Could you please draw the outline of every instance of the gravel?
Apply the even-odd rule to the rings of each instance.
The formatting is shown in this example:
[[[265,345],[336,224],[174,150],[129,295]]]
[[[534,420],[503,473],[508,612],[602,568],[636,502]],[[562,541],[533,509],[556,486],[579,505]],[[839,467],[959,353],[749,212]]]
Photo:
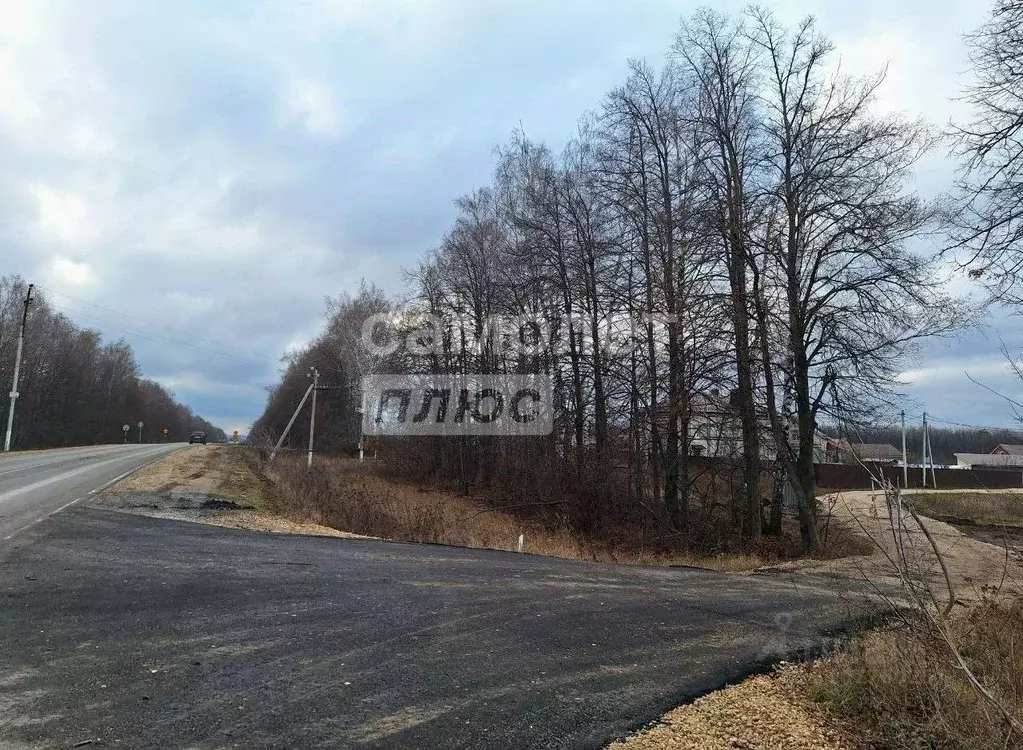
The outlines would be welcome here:
[[[804,695],[803,688],[808,666],[783,665],[773,674],[752,677],[737,685],[718,690],[666,714],[659,723],[609,747],[610,750],[775,750],[782,747],[791,750],[855,750],[857,746],[842,729],[829,720],[822,710]]]

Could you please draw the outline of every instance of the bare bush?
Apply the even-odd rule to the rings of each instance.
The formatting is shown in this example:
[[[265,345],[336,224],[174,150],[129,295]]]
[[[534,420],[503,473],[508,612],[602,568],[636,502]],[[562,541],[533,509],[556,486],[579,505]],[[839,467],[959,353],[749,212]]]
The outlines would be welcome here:
[[[873,746],[895,748],[941,747],[976,750],[1003,747],[1019,747],[1023,738],[974,686],[949,653],[945,637],[924,617],[916,616],[894,627],[861,636],[849,650],[825,662],[813,671],[809,688],[811,696],[828,704],[838,713],[855,721],[857,729]],[[992,598],[952,619],[948,627],[970,670],[1012,715],[1023,716],[1023,602]]]

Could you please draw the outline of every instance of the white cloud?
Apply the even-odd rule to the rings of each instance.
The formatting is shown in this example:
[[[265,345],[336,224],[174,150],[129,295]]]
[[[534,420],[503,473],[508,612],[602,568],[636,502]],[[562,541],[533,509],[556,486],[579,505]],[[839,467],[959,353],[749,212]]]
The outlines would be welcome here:
[[[966,372],[978,379],[993,377],[1002,377],[1009,374],[1010,370],[1004,358],[999,355],[967,357],[949,362],[944,362],[927,367],[906,371],[900,374],[899,380],[907,385],[920,386],[943,385],[952,388],[962,388],[969,384]]]
[[[79,195],[57,189],[45,184],[35,184],[29,189],[37,202],[37,226],[42,233],[55,239],[65,245],[81,248],[95,238],[96,232],[89,224],[89,210],[84,200]]]
[[[95,276],[87,263],[77,262],[64,258],[56,258],[51,263],[50,268],[54,285],[75,288],[79,291],[92,285],[95,281]]]
[[[285,125],[298,121],[314,135],[320,136],[337,137],[341,135],[345,124],[345,117],[336,95],[327,87],[308,80],[294,80],[286,86],[282,99],[282,112],[281,121]]]

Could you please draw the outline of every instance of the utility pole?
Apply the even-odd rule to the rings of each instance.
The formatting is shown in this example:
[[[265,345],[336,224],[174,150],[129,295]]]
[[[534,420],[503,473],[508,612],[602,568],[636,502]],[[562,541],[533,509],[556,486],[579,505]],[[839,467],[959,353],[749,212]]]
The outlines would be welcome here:
[[[311,383],[288,423],[276,445],[269,455],[268,464],[274,460],[298,416],[305,404],[314,387]]]
[[[906,435],[905,410],[904,409],[901,413],[902,447],[903,475],[903,488],[908,490],[908,467],[907,458]]]
[[[319,373],[317,367],[311,367],[311,376],[313,381],[312,388],[312,397],[310,418],[309,439],[307,459],[307,468],[311,468],[313,459],[316,404]]]
[[[927,423],[926,412],[923,413],[922,430],[922,454],[921,458],[922,472],[922,487],[927,488],[927,441],[926,437],[927,433]]]
[[[930,468],[931,470],[932,488],[937,490],[935,467],[935,463],[933,455],[933,448],[930,440],[929,428],[925,431],[926,435],[927,448]]]
[[[317,368],[311,366],[309,376],[312,380],[276,445],[269,455],[268,463],[272,462],[280,450],[300,412],[311,394],[312,399],[310,419],[309,442],[307,457],[307,467],[311,467],[314,448],[314,441],[316,398],[317,391],[322,390],[327,391],[341,389],[345,386],[319,386],[319,373]]]
[[[14,412],[17,399],[19,395],[18,387],[28,311],[31,303],[34,284],[29,284],[27,293],[24,303],[24,308],[17,346],[12,386],[9,396],[10,400],[4,445],[4,452],[9,452],[11,446]]]
[[[365,392],[360,381],[359,387],[360,401],[360,405],[358,409],[359,429],[358,451],[359,461],[361,464],[364,459],[364,444],[363,423],[365,411]]]

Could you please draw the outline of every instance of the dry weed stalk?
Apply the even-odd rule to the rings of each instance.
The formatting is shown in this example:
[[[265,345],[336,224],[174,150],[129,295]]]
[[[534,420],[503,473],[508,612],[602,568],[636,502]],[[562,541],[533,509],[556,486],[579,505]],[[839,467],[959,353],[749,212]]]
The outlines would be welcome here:
[[[948,652],[973,689],[1000,715],[1012,732],[1023,738],[1023,723],[1012,714],[1001,701],[986,688],[971,669],[957,643],[949,623],[949,617],[956,603],[955,588],[948,564],[935,539],[914,509],[904,502],[901,490],[883,477],[879,477],[861,463],[884,492],[890,527],[896,546],[896,557],[888,556],[895,566],[904,589],[908,595],[914,610],[922,616]],[[941,607],[924,571],[923,559],[917,552],[904,512],[905,509],[927,541],[931,553],[940,567],[949,599]],[[914,553],[907,556],[907,542]]]

